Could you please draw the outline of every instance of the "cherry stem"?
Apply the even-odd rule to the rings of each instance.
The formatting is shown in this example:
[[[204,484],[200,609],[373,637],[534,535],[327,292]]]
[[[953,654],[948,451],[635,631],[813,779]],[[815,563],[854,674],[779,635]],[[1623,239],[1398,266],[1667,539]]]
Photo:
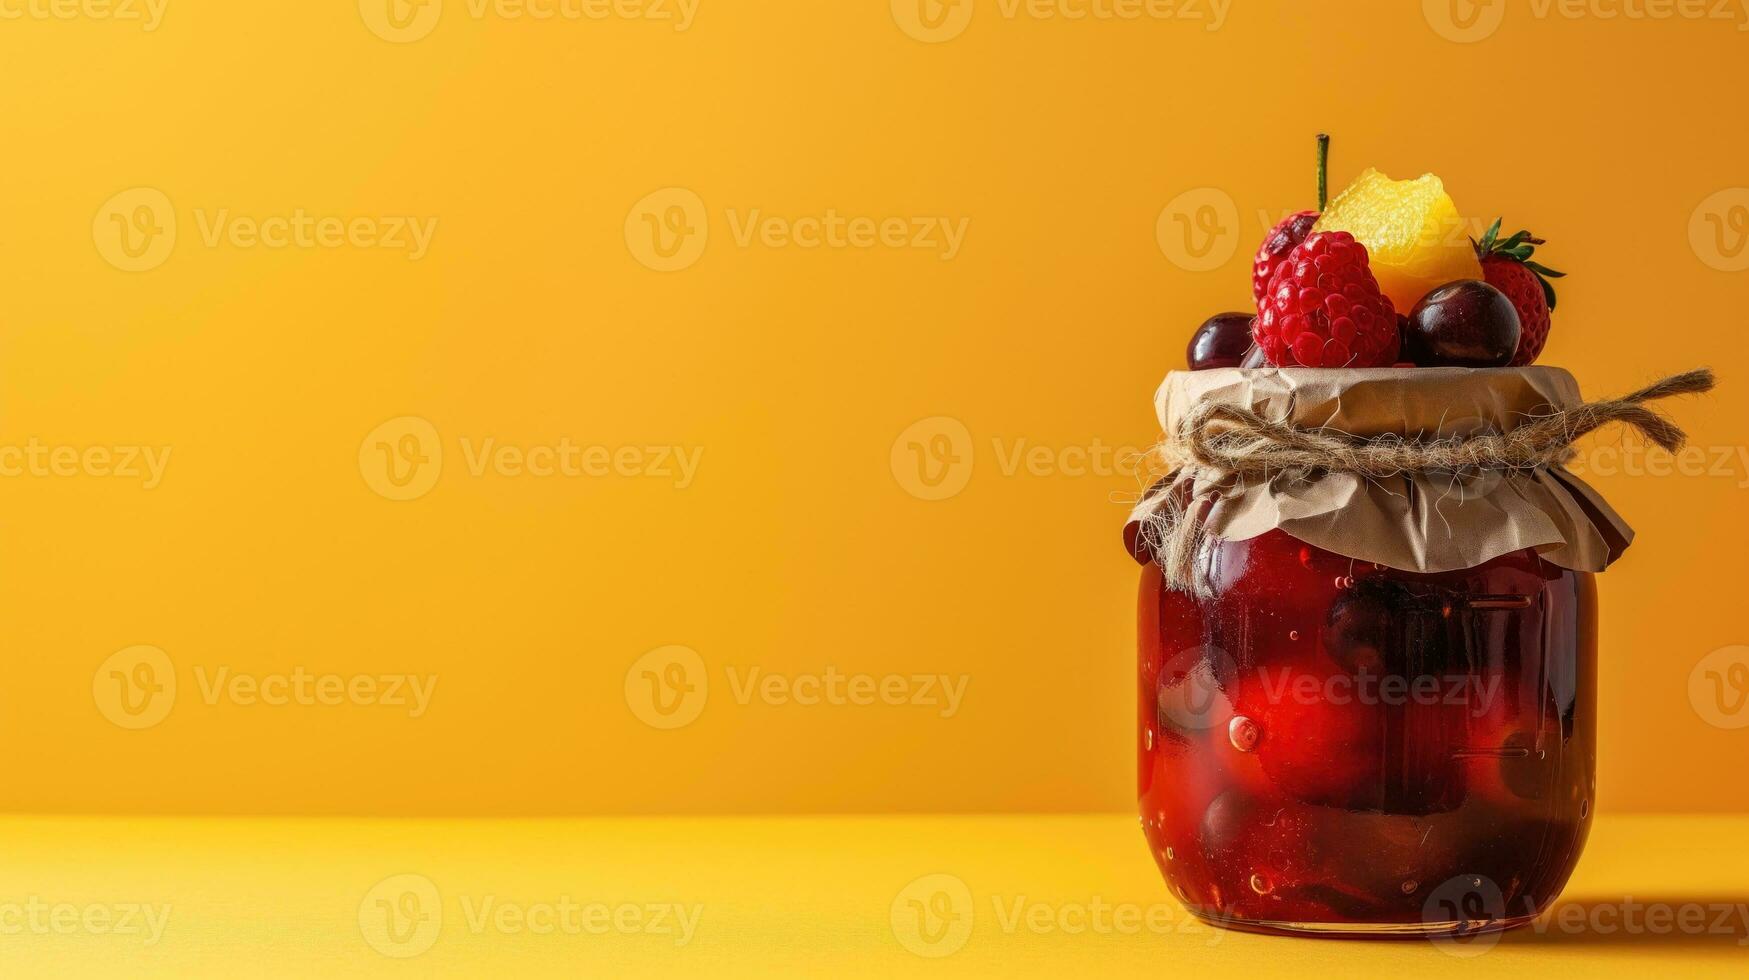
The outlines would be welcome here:
[[[1319,133],[1317,137],[1317,190],[1318,210],[1321,214],[1325,210],[1327,203],[1327,178],[1330,138],[1328,134]]]

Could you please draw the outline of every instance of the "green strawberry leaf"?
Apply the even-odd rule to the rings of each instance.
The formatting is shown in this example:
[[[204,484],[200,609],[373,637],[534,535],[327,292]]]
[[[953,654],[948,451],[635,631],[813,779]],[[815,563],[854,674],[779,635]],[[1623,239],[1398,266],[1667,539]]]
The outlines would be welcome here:
[[[1483,259],[1497,257],[1517,262],[1523,265],[1535,275],[1544,295],[1548,307],[1552,312],[1556,305],[1556,295],[1550,280],[1565,277],[1564,273],[1552,269],[1532,259],[1537,247],[1546,244],[1545,240],[1536,237],[1527,231],[1517,231],[1503,241],[1497,237],[1503,219],[1496,219],[1478,242],[1472,241],[1476,246],[1478,256]]]

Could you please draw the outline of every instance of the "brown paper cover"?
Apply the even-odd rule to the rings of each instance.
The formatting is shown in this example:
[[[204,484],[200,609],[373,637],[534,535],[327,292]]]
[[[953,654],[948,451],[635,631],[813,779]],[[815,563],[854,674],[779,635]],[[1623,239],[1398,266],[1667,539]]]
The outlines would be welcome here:
[[[1130,515],[1125,540],[1144,562],[1137,545],[1138,529],[1161,493],[1180,492],[1211,503],[1207,526],[1212,537],[1242,541],[1276,528],[1326,551],[1407,571],[1438,572],[1472,567],[1504,554],[1532,548],[1553,564],[1576,570],[1599,572],[1621,555],[1634,532],[1592,488],[1560,466],[1524,472],[1500,471],[1408,474],[1380,479],[1328,472],[1249,483],[1179,470],[1156,484]],[[1406,437],[1443,438],[1486,431],[1507,432],[1531,417],[1583,404],[1573,375],[1558,368],[1535,366],[1520,368],[1311,369],[1303,368],[1223,369],[1170,373],[1156,395],[1156,411],[1165,432],[1171,433],[1194,404],[1213,399],[1307,428],[1325,427],[1363,438],[1391,433]]]

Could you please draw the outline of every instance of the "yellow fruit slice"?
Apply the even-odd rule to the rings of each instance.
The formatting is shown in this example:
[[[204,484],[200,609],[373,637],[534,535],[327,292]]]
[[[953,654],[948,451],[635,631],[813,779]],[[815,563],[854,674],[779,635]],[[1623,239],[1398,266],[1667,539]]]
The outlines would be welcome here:
[[[1483,270],[1467,235],[1463,220],[1439,177],[1429,173],[1412,180],[1396,181],[1370,167],[1330,202],[1314,226],[1314,231],[1347,231],[1368,249],[1371,271],[1399,313],[1405,315],[1432,289],[1458,279],[1483,279]]]

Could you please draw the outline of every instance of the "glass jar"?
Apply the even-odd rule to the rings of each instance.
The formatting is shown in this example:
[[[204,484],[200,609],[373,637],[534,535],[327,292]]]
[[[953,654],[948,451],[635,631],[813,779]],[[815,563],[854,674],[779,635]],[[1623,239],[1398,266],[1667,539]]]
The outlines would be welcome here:
[[[1510,552],[1468,569],[1435,573],[1406,572],[1315,548],[1277,529],[1246,540],[1213,541],[1201,565],[1215,595],[1204,600],[1166,587],[1157,564],[1143,569],[1139,615],[1139,800],[1147,841],[1175,896],[1201,918],[1232,927],[1288,933],[1433,934],[1528,923],[1557,896],[1576,863],[1588,832],[1594,793],[1596,617],[1594,575],[1551,564],[1532,550]]]

